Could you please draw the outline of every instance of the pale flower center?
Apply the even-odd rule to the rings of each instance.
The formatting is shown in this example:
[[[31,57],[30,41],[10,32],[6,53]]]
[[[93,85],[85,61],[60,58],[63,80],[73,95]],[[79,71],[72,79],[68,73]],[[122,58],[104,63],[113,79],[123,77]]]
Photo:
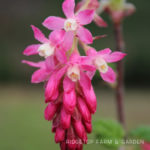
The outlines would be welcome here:
[[[80,80],[80,70],[78,66],[76,65],[72,65],[74,66],[70,66],[67,71],[67,75],[71,80],[75,82],[79,80]]]
[[[44,43],[46,44],[42,44],[39,48],[38,51],[40,56],[47,58],[49,56],[53,55],[54,54],[54,50],[55,48],[49,43]]]
[[[108,71],[108,66],[105,60],[104,59],[99,57],[100,58],[96,58],[94,62],[95,65],[100,72],[105,73]]]
[[[74,19],[67,19],[64,24],[64,29],[67,31],[75,31],[77,29],[78,25],[76,20]]]

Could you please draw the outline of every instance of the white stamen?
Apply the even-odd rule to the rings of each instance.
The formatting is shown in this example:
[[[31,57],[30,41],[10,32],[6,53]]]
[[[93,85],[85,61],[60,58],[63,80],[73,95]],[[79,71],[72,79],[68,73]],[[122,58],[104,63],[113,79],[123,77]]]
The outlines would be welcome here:
[[[79,79],[80,81],[80,70],[78,66],[76,65],[72,65],[74,66],[70,66],[67,71],[67,76],[74,82],[78,81]]]
[[[64,29],[67,31],[75,31],[77,29],[78,25],[76,20],[74,19],[67,19],[64,24]]]
[[[55,48],[49,43],[44,43],[46,44],[42,44],[39,48],[38,51],[40,56],[47,58],[49,56],[53,55],[54,54],[54,50]]]
[[[95,59],[94,63],[97,68],[100,72],[105,73],[108,71],[108,66],[106,62],[103,58],[99,57]]]

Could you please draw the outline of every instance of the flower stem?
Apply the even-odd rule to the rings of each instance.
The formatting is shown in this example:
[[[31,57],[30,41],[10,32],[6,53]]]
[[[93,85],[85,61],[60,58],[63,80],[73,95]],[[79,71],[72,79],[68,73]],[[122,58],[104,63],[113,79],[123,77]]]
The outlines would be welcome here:
[[[116,89],[116,97],[117,111],[118,119],[120,123],[121,123],[124,128],[125,128],[125,122],[124,105],[124,65],[123,61],[119,61],[117,64],[117,71],[118,75]],[[124,42],[123,35],[122,23],[121,22],[117,23],[119,22],[115,23],[114,24],[114,34],[116,42],[116,50],[119,51],[124,52],[124,44],[125,46]]]

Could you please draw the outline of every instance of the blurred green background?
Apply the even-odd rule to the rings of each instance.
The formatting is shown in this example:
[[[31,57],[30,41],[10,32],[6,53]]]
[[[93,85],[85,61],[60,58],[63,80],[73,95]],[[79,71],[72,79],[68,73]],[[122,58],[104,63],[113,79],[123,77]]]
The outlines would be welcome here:
[[[49,15],[62,16],[61,4],[62,0],[0,0],[0,76],[0,149],[5,150],[20,150],[18,149],[27,150],[25,149],[32,150],[51,149],[53,150],[58,149],[58,145],[54,144],[54,139],[51,130],[51,124],[43,119],[43,112],[46,105],[44,103],[44,90],[41,85],[31,85],[29,80],[34,69],[20,63],[22,59],[37,60],[39,59],[34,56],[28,58],[22,55],[22,52],[26,46],[33,43],[37,43],[33,37],[33,33],[30,27],[31,23],[43,30],[43,31],[47,36],[50,32],[41,25],[42,21]],[[125,59],[125,66],[126,70],[125,75],[126,86],[125,99],[125,106],[127,122],[127,129],[131,129],[139,124],[150,124],[149,113],[150,115],[150,49],[149,51],[150,43],[149,33],[150,22],[149,17],[150,11],[149,7],[150,1],[146,0],[145,1],[137,0],[132,0],[128,1],[135,4],[137,8],[137,12],[132,16],[127,18],[124,22],[124,35],[126,43],[126,51],[128,55]],[[99,81],[95,87],[98,99],[98,110],[93,119],[97,119],[101,117],[116,118],[114,91],[108,87],[99,79],[94,79]],[[99,28],[93,23],[88,27],[94,35],[108,34],[106,38],[94,42],[93,46],[99,49],[110,47],[113,51],[115,48],[112,25],[107,15],[103,13],[102,17],[108,22],[109,26],[107,29]],[[94,148],[99,149],[99,145],[92,144],[85,146],[87,150]],[[89,137],[93,138],[92,133]]]

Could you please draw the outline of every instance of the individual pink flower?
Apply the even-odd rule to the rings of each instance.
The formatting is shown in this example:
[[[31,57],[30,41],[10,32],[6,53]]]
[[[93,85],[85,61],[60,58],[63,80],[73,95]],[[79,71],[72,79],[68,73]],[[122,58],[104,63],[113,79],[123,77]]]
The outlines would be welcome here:
[[[100,73],[100,75],[104,81],[111,83],[114,83],[116,79],[116,75],[112,68],[110,67],[109,67],[108,63],[111,63],[119,61],[123,59],[126,54],[121,52],[113,52],[108,48],[97,52],[95,49],[91,48],[87,51],[87,54],[89,57],[87,61],[94,65],[96,68]],[[90,77],[92,78],[95,73],[95,71],[89,73]]]
[[[78,81],[80,82],[80,84],[84,85],[88,88],[87,89],[91,87],[91,82],[89,78],[88,80],[88,77],[84,79],[81,77],[84,75],[86,76],[84,72],[82,71],[93,71],[95,69],[94,67],[90,65],[86,65],[83,63],[82,62],[82,55],[81,57],[78,53],[74,52],[70,57],[69,61],[62,67],[61,66],[55,69],[51,75],[51,76],[48,82],[46,87],[45,94],[46,102],[53,100],[51,98],[56,96],[57,99],[58,94],[58,90],[60,83],[61,80],[64,75],[65,74],[71,81],[72,82],[68,82],[64,83],[64,86],[67,86],[71,84],[69,83],[73,84]],[[70,96],[72,97],[74,92],[73,91],[69,91],[72,92],[73,92]],[[67,98],[69,99],[69,94]],[[71,89],[74,90],[74,88]],[[73,86],[72,84],[71,86]],[[64,97],[65,99],[65,96]]]
[[[40,44],[36,44],[30,45],[24,50],[23,54],[28,56],[38,54],[41,56],[46,58],[55,54],[59,58],[60,52],[60,43],[61,45],[64,39],[64,34],[66,33],[62,30],[57,30],[50,33],[49,38],[46,38],[42,32],[36,27],[32,25],[31,24],[32,30],[33,30],[35,39],[39,41],[40,42],[42,43]]]
[[[66,19],[59,17],[51,16],[45,19],[45,20],[43,23],[43,25],[47,28],[51,30],[58,30],[63,29],[66,31],[65,38],[65,42],[62,46],[67,50],[69,50],[71,47],[73,42],[73,38],[76,34],[78,36],[81,41],[87,44],[91,44],[93,42],[93,38],[92,35],[89,30],[83,27],[83,25],[87,25],[87,24],[91,23],[94,15],[94,10],[85,10],[78,12],[80,13],[74,14],[75,5],[75,1],[73,0],[65,0],[63,3],[62,8],[64,13],[67,18]]]
[[[98,10],[100,4],[98,0],[90,0],[86,8],[86,9],[90,9],[94,10],[95,14],[94,12],[94,16],[93,20],[96,24],[97,25],[100,27],[107,27],[107,23],[97,14],[97,10]],[[79,2],[76,7],[76,11],[80,11],[78,10],[82,9],[82,6],[83,8],[85,4],[86,6],[87,1],[85,0],[83,0]]]

